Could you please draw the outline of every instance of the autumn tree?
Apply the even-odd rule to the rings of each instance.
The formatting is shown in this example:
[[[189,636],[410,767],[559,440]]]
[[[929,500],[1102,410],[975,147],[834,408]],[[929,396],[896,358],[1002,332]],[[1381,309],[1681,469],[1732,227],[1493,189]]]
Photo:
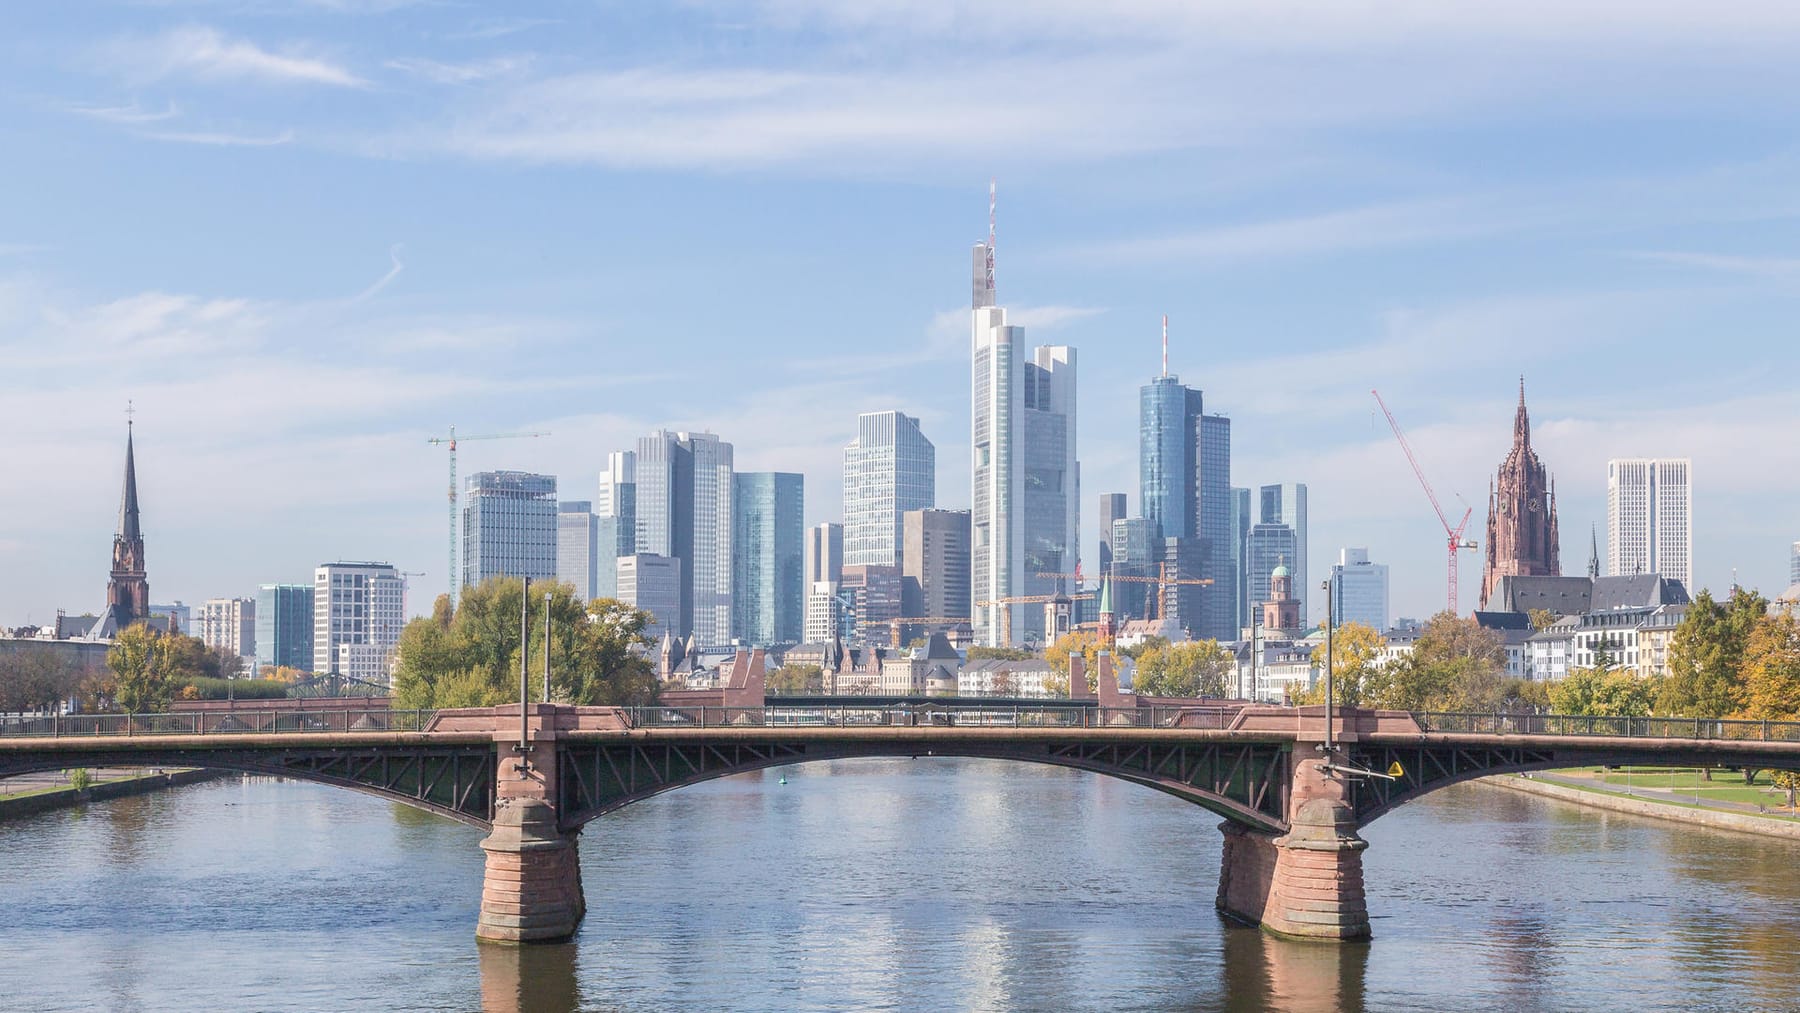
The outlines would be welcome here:
[[[129,713],[139,713],[165,710],[177,689],[167,677],[162,641],[167,637],[142,624],[135,624],[118,631],[107,654],[107,664],[113,675],[109,694],[118,707]]]
[[[1133,683],[1133,690],[1141,695],[1171,697],[1224,697],[1235,680],[1237,658],[1214,639],[1179,644],[1161,643],[1137,655]]]
[[[1338,706],[1363,707],[1380,674],[1386,642],[1379,632],[1368,625],[1352,621],[1335,627],[1332,639],[1331,663],[1334,703]],[[1295,696],[1296,703],[1304,705],[1325,704],[1323,672],[1312,688]],[[1326,660],[1324,648],[1314,650],[1314,656],[1322,668]]]
[[[1055,673],[1066,680],[1071,672],[1070,657],[1077,654],[1082,656],[1086,665],[1088,688],[1092,691],[1097,685],[1097,657],[1103,645],[1097,632],[1077,630],[1066,634],[1059,638],[1045,650],[1045,659]]]
[[[1767,600],[1758,594],[1737,587],[1725,603],[1716,602],[1709,591],[1703,590],[1693,601],[1673,635],[1669,652],[1669,673],[1660,686],[1656,706],[1659,713],[1678,716],[1721,717],[1745,710],[1742,659],[1753,629],[1767,611]]]
[[[77,696],[89,670],[80,661],[52,645],[20,644],[0,653],[0,712],[16,712],[52,706]]]
[[[1439,711],[1494,710],[1505,696],[1505,649],[1498,635],[1475,622],[1444,611],[1428,621],[1409,652],[1384,665],[1377,666],[1360,681],[1361,705],[1378,708]]]
[[[1743,718],[1768,720],[1793,720],[1800,715],[1800,622],[1791,614],[1760,616],[1752,628],[1741,657]]]
[[[1553,713],[1583,716],[1641,717],[1651,715],[1657,688],[1653,683],[1627,671],[1611,671],[1595,667],[1576,669],[1549,687],[1548,694]]]
[[[823,692],[823,670],[818,666],[791,664],[785,664],[768,674],[766,684],[771,693],[791,695],[802,694],[815,694]]]

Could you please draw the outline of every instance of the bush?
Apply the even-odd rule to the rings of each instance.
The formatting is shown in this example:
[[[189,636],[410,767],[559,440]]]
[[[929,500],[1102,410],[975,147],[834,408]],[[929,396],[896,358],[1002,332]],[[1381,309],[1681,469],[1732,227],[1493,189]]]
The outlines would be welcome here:
[[[72,788],[78,792],[85,792],[92,784],[92,773],[86,768],[75,768],[68,771],[68,779]]]
[[[187,687],[195,692],[191,698],[185,690],[180,694],[183,699],[220,700],[231,698],[242,700],[278,699],[288,697],[289,684],[276,680],[254,679],[227,680],[200,677],[191,679]]]

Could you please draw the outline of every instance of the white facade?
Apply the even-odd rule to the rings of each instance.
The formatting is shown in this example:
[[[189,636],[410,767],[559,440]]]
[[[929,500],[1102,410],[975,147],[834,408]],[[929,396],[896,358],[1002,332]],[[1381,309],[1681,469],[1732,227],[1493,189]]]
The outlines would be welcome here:
[[[235,655],[253,657],[256,652],[256,603],[254,599],[240,598],[209,599],[201,607],[199,637],[209,649],[226,651]]]
[[[993,304],[993,290],[981,284],[986,244],[976,244],[975,305],[972,312],[972,430],[971,593],[974,603],[1055,592],[1057,579],[1036,577],[1039,572],[1070,573],[1078,562],[1080,489],[1076,445],[1076,352],[1067,346],[1040,346],[1028,361],[1023,328],[1007,325],[1005,309]],[[975,636],[984,645],[1019,644],[1043,637],[1043,610],[1027,605],[973,605]],[[1001,614],[1011,608],[1010,624]]]
[[[1608,563],[1610,576],[1626,576],[1653,573],[1681,581],[1684,587],[1690,586],[1692,546],[1690,460],[1637,458],[1608,460]]]
[[[679,560],[646,552],[618,558],[615,562],[615,576],[618,600],[650,614],[654,620],[644,632],[653,639],[661,639],[665,632],[678,632],[675,627],[681,613],[681,596]]]
[[[1362,623],[1379,633],[1388,629],[1390,616],[1389,597],[1389,569],[1387,565],[1370,562],[1367,548],[1343,548],[1340,552],[1340,561],[1332,570],[1335,622],[1339,625],[1349,622]]]
[[[314,673],[321,674],[333,672],[378,683],[387,682],[389,662],[405,622],[405,587],[403,578],[391,564],[367,562],[339,562],[317,566],[314,577]],[[338,667],[347,663],[353,666],[348,670]],[[346,646],[362,650],[343,651]]]
[[[900,565],[903,551],[902,517],[908,511],[935,506],[935,449],[919,429],[918,420],[897,411],[884,411],[859,415],[857,439],[845,448],[843,470],[843,563],[850,565]]]
[[[804,622],[803,641],[807,643],[825,643],[834,640],[842,634],[841,623],[841,610],[838,603],[839,583],[835,581],[815,581],[808,588]]]
[[[597,596],[598,517],[592,512],[588,501],[561,502],[558,507],[556,545],[556,579],[572,586],[578,599],[585,602]],[[609,553],[608,564],[614,562]]]

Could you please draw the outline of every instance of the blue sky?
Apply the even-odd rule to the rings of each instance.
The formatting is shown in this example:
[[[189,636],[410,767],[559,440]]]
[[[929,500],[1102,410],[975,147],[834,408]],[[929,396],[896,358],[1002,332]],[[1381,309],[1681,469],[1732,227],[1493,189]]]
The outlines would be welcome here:
[[[441,431],[551,430],[547,440],[466,444],[461,469],[524,468],[558,474],[565,498],[590,498],[603,456],[656,426],[713,430],[736,444],[740,469],[804,471],[810,522],[838,517],[841,452],[859,411],[898,408],[919,416],[939,449],[941,505],[967,504],[967,248],[986,233],[986,181],[1000,179],[999,294],[1035,340],[1079,348],[1085,549],[1099,492],[1136,490],[1136,388],[1157,370],[1159,315],[1170,315],[1172,369],[1235,420],[1234,483],[1309,482],[1314,569],[1351,544],[1394,566],[1394,610],[1419,616],[1442,606],[1442,535],[1368,391],[1383,390],[1445,499],[1485,507],[1486,482],[1506,450],[1518,374],[1525,373],[1539,447],[1561,494],[1564,563],[1579,572],[1594,523],[1604,546],[1605,459],[1672,454],[1694,458],[1697,584],[1780,587],[1800,524],[1796,304],[1800,289],[1799,7],[1766,1],[1709,7],[1660,0],[1476,4],[1131,0],[1014,5],[948,0],[695,0],[675,4],[208,0],[73,4],[20,1],[0,6],[0,563],[0,623],[102,604],[128,398],[134,402],[153,598],[195,601],[300,579],[328,558],[385,558],[412,572],[416,610],[443,588],[445,454],[424,441]],[[1474,553],[1463,559],[1465,608],[1480,576]]]

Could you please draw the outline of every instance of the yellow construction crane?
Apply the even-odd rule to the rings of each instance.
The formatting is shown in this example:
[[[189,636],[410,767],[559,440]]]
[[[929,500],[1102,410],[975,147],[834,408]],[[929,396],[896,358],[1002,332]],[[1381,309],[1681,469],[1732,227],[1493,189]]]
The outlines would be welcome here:
[[[964,624],[973,625],[969,617],[910,617],[897,617],[889,620],[891,645],[897,648],[901,646],[900,637],[902,625],[914,625],[937,626]]]
[[[1159,615],[1151,618],[1159,618],[1174,613],[1174,589],[1180,586],[1192,586],[1211,585],[1215,582],[1209,578],[1182,578],[1169,576],[1170,564],[1165,561],[1159,565],[1159,574],[1155,576],[1109,575],[1102,579],[1114,582],[1146,583],[1159,585],[1156,600]],[[1080,574],[1066,574],[1050,572],[1039,572],[1036,577],[1046,579],[1079,579]]]
[[[463,441],[545,437],[552,434],[545,432],[526,432],[457,436],[455,425],[451,425],[447,436],[429,438],[427,443],[434,446],[448,444],[449,458],[448,513],[449,520],[448,531],[447,590],[453,607],[456,601],[458,586],[456,562],[457,518],[456,454],[458,443]]]
[[[1095,595],[1088,593],[1064,594],[1065,593],[1008,597],[992,600],[974,602],[976,608],[985,608],[1026,604],[1044,604],[1060,600],[1064,600],[1072,602],[1093,600]],[[1010,606],[1001,610],[1002,627],[1001,646],[1010,647],[1012,643],[1010,635],[1011,613]],[[1058,576],[1053,574],[1040,576]]]

